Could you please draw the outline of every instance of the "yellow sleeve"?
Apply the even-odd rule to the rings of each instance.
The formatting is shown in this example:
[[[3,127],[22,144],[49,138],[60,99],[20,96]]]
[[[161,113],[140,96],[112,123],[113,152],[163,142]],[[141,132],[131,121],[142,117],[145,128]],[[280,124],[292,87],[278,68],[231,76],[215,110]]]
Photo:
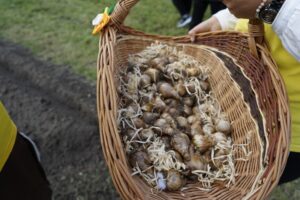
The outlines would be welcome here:
[[[285,50],[279,38],[272,29],[271,25],[265,24],[265,38],[268,43],[272,56],[276,62],[278,66],[280,73],[284,80],[289,99],[291,115],[292,124],[291,130],[292,130],[290,150],[294,152],[300,152],[300,86],[299,82],[300,78],[300,62]],[[238,21],[235,30],[242,32],[248,32],[248,20],[243,19]]]
[[[15,142],[17,131],[17,129],[15,125],[8,114],[3,105],[1,101],[0,102],[0,173],[9,156],[13,148]]]

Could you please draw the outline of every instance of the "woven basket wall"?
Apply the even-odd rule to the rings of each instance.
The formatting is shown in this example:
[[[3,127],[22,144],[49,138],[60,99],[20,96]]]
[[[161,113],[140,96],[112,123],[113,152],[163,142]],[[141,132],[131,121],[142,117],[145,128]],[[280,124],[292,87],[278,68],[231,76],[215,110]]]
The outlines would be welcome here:
[[[97,105],[102,149],[115,187],[123,199],[260,199],[266,199],[272,190],[276,186],[285,166],[289,151],[290,129],[290,117],[286,92],[283,81],[276,66],[263,42],[263,30],[260,23],[249,26],[251,34],[244,34],[236,32],[219,32],[196,35],[196,43],[191,44],[189,36],[177,37],[170,37],[146,34],[121,25],[131,9],[139,0],[120,0],[111,16],[111,20],[108,26],[100,34],[99,53],[97,71]],[[209,66],[209,80],[212,91],[218,100],[222,108],[228,115],[233,124],[232,138],[235,144],[245,143],[250,135],[250,144],[249,149],[252,153],[248,162],[236,161],[236,168],[237,173],[236,182],[228,188],[221,184],[214,184],[212,191],[202,191],[198,189],[200,183],[187,185],[185,190],[180,192],[158,192],[152,189],[138,176],[132,176],[131,167],[128,162],[118,130],[117,124],[118,96],[116,89],[118,85],[117,78],[119,71],[126,66],[128,55],[141,51],[155,41],[160,41],[183,51],[204,65]]]

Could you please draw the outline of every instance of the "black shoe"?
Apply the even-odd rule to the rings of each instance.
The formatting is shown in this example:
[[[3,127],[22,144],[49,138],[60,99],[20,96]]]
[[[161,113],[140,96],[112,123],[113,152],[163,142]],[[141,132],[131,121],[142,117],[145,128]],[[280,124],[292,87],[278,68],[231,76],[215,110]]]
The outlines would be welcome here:
[[[181,28],[187,26],[190,22],[191,24],[192,18],[189,14],[186,14],[182,16],[178,22],[177,25],[178,28]]]

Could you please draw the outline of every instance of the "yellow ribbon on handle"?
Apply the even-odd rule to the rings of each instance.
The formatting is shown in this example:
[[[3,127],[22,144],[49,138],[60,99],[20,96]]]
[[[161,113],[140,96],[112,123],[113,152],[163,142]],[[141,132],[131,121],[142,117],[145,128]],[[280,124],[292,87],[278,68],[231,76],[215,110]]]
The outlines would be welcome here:
[[[96,34],[100,33],[100,32],[108,23],[110,19],[109,13],[109,9],[110,8],[106,7],[103,14],[102,15],[102,19],[99,24],[95,26],[92,32],[93,35],[97,35]]]

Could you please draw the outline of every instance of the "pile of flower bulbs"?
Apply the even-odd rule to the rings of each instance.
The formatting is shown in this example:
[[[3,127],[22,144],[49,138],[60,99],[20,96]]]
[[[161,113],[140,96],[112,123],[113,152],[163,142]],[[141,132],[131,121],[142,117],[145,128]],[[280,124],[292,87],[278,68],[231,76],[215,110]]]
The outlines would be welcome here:
[[[120,101],[120,106],[118,112],[118,124],[120,133],[124,143],[129,162],[133,170],[133,175],[139,175],[154,188],[161,190],[176,191],[184,188],[185,184],[199,182],[200,188],[209,190],[215,181],[222,181],[228,186],[235,181],[234,150],[231,138],[231,124],[225,114],[221,112],[219,104],[210,91],[210,86],[205,66],[201,66],[199,62],[172,47],[162,44],[152,44],[143,51],[129,57],[127,68],[119,73],[119,85],[118,90]]]

